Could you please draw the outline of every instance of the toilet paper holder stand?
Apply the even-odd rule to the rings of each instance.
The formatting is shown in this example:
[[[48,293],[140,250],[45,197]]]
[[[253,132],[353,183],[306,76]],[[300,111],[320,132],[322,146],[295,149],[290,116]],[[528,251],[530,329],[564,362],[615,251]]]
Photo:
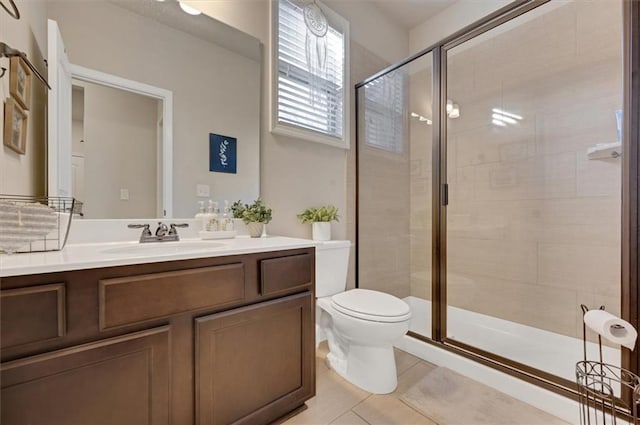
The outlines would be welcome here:
[[[602,344],[602,336],[598,333],[598,345],[599,361],[591,361],[587,359],[587,327],[583,319],[583,360],[576,363],[576,379],[578,390],[578,399],[580,407],[580,425],[617,425],[618,419],[632,425],[640,425],[640,377],[632,372],[621,367],[610,364],[604,362]],[[590,309],[582,303],[581,308],[584,316]],[[612,325],[616,329],[624,328],[619,325]],[[605,306],[600,306],[599,310],[605,310]]]

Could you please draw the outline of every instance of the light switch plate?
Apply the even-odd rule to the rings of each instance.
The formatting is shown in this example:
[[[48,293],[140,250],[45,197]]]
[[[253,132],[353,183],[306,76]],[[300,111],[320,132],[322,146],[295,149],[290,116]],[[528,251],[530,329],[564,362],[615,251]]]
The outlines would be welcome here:
[[[120,190],[120,200],[129,200],[129,190],[125,188],[121,189]]]
[[[203,197],[208,198],[210,195],[210,186],[205,184],[197,184],[196,187],[196,196],[199,197]]]

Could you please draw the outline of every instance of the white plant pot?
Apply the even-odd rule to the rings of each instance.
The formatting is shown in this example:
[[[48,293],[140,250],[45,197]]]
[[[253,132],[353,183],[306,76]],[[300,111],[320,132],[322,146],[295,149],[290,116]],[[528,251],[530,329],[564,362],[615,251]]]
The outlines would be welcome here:
[[[248,237],[249,236],[249,232],[247,226],[242,219],[240,219],[234,218],[233,221],[234,225],[234,229],[236,232],[236,236]]]
[[[264,230],[264,225],[263,223],[255,222],[251,222],[246,225],[249,235],[254,238],[260,237],[263,234]]]
[[[318,241],[326,241],[331,240],[331,222],[312,222],[312,239]]]

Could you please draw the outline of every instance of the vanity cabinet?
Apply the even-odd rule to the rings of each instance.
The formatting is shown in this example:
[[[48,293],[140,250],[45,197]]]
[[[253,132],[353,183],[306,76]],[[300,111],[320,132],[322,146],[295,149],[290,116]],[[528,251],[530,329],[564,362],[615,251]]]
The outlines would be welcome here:
[[[296,400],[303,399],[313,392],[313,370],[299,360],[312,357],[314,346],[305,344],[314,328],[312,321],[312,300],[307,294],[303,293],[263,303],[203,317],[196,319],[196,423],[200,425],[209,424],[220,425],[234,423],[245,424],[267,423],[273,412],[277,412],[279,417],[289,412]]]
[[[8,277],[0,280],[0,414],[2,425],[72,424],[131,425],[154,424],[267,424],[300,407],[315,394],[314,294],[315,256],[313,247],[270,252]]]
[[[38,424],[57,425],[106,423],[113,424],[169,424],[170,340],[170,330],[168,325],[146,331],[134,333],[56,351],[11,362],[2,368],[2,401],[1,424]]]

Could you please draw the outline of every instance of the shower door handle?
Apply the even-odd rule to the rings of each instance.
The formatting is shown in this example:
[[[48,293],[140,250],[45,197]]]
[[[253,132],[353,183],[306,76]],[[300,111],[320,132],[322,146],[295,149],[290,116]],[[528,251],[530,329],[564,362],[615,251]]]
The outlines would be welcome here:
[[[442,185],[442,204],[443,206],[447,206],[449,202],[448,185],[447,183],[446,183]]]

